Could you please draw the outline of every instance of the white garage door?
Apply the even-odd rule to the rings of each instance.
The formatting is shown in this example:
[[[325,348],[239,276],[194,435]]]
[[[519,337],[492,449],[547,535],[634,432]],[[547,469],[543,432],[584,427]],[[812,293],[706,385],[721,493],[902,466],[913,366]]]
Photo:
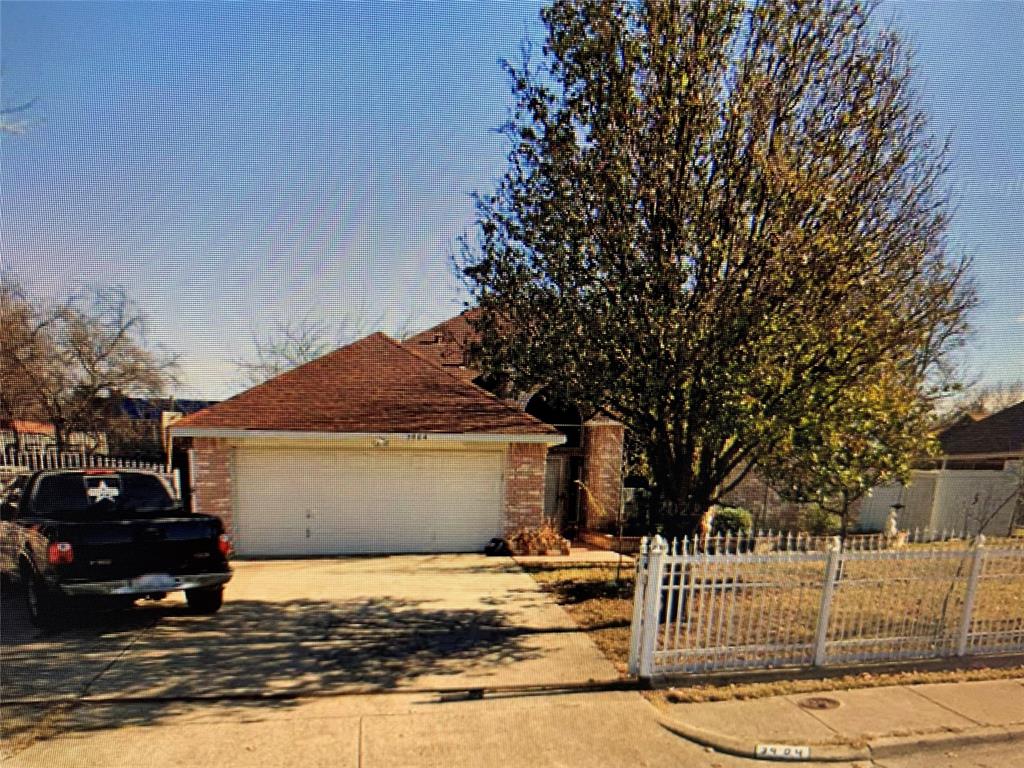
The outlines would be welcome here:
[[[489,539],[502,533],[503,453],[419,450],[238,449],[235,467],[235,544],[240,555],[265,556],[480,551]]]

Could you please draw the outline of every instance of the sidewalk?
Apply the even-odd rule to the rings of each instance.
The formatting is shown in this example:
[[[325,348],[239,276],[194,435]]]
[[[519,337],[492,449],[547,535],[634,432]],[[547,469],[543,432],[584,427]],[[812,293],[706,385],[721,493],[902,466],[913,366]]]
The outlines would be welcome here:
[[[656,768],[750,768],[750,761],[712,753],[704,747],[677,737],[660,725],[656,710],[636,692],[486,698],[478,701],[447,701],[425,694],[346,696],[288,702],[180,704],[161,710],[142,705],[108,707],[85,704],[62,716],[64,721],[56,724],[49,715],[51,734],[17,751],[5,761],[0,748],[0,764],[5,768],[48,768],[59,765],[80,768],[176,768],[209,764],[222,768]]]
[[[1024,750],[1024,679],[888,687],[781,696],[753,700],[701,703],[659,704],[665,726],[682,737],[724,753],[747,757],[759,755],[768,759],[807,754],[803,759],[822,761],[852,761],[881,759],[931,747],[951,750],[971,744],[1019,740]]]
[[[514,555],[513,560],[521,565],[561,566],[572,565],[615,565],[621,561],[622,565],[631,568],[635,561],[631,555],[621,555],[614,551],[597,548],[591,548],[584,545],[573,545],[569,555]]]

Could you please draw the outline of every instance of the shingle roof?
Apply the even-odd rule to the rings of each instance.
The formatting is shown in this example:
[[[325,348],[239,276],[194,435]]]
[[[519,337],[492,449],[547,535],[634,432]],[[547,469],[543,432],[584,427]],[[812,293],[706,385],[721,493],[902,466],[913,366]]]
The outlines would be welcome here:
[[[475,386],[460,379],[383,334],[376,333],[176,422],[174,429],[235,429],[300,432],[358,433],[521,434],[560,436],[560,432]]]
[[[10,429],[22,434],[27,434],[46,435],[53,436],[55,433],[55,429],[52,423],[42,421],[25,419],[11,419],[0,421],[0,429]]]
[[[479,315],[480,309],[471,308],[450,319],[417,334],[402,342],[403,346],[430,360],[464,381],[471,381],[479,375],[479,371],[467,364],[469,346],[477,340],[479,335],[472,323]]]
[[[977,421],[959,420],[938,435],[943,455],[1002,454],[1024,454],[1024,401]]]

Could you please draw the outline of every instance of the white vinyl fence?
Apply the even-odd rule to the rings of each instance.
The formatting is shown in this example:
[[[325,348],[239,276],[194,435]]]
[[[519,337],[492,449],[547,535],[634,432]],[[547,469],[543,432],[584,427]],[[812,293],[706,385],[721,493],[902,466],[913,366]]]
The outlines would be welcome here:
[[[857,516],[857,525],[862,530],[883,530],[895,505],[898,509],[897,525],[901,529],[955,527],[966,528],[976,534],[1008,536],[1017,525],[1024,525],[1024,486],[1021,479],[1024,469],[1019,461],[1005,461],[1003,470],[913,470],[906,485],[894,484],[876,487],[861,500]]]
[[[845,548],[837,537],[823,550],[805,536],[805,545],[786,548],[754,538],[720,538],[666,542],[660,536],[644,543],[637,565],[629,670],[645,679],[674,674],[790,666],[794,667],[994,653],[1024,650],[1024,540],[960,540],[922,534],[919,541],[880,537],[848,540]]]

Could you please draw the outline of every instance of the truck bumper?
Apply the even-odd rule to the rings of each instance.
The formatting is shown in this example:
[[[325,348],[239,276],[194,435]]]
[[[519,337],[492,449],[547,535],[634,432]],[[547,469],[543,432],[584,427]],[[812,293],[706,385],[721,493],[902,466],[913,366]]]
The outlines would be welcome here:
[[[58,589],[67,596],[105,596],[138,595],[215,587],[227,583],[232,577],[231,572],[172,576],[150,575],[137,578],[112,581],[75,583],[59,585]]]

